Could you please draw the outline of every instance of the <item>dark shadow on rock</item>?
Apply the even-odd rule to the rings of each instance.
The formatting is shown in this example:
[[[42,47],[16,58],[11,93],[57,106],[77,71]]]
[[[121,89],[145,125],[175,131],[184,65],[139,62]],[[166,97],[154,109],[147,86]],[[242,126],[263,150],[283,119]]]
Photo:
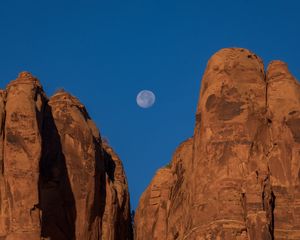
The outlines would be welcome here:
[[[41,233],[42,237],[48,237],[52,240],[75,240],[75,230],[76,212],[75,201],[68,175],[65,159],[65,157],[62,151],[62,147],[59,134],[54,121],[50,106],[47,103],[44,110],[44,116],[42,130],[42,157],[40,161],[39,193],[40,202],[39,203],[39,207],[42,212],[41,221]]]
[[[112,157],[108,152],[103,149],[104,160],[105,166],[105,170],[110,180],[110,181],[114,182],[114,176],[116,165],[112,158]]]
[[[271,193],[271,215],[272,213],[271,217],[272,219],[270,231],[272,239],[275,239],[275,233],[274,235],[275,229],[275,217],[274,213],[276,205],[276,197],[273,191]]]
[[[125,218],[124,214],[125,212],[126,207],[126,203],[130,202],[127,195],[125,193],[123,196],[123,199],[124,197],[121,207],[118,203],[117,206],[116,212],[117,214],[114,232],[115,230],[115,233],[116,239],[121,240],[129,240],[133,239],[132,217],[129,208],[127,214],[128,218]],[[118,181],[115,178],[116,163],[113,159],[111,154],[103,148],[103,154],[105,167],[105,171],[108,177],[110,182]]]
[[[99,229],[98,233],[101,234],[103,214],[104,214],[106,202],[106,180],[103,161],[103,154],[102,154],[100,138],[98,139],[97,140],[94,136],[95,156],[95,174],[94,195],[94,199],[91,213],[89,221],[91,223],[88,228],[91,228],[97,217],[99,222],[98,223]],[[102,239],[100,235],[99,234],[98,239]]]

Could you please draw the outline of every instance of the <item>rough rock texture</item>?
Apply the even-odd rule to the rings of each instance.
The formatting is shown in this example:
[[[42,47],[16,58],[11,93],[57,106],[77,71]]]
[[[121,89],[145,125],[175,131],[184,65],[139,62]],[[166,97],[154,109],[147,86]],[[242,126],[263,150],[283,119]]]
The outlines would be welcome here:
[[[130,202],[127,182],[125,174],[121,160],[119,158],[110,146],[105,142],[103,142],[103,147],[105,163],[105,168],[108,169],[105,176],[106,186],[106,197],[105,202],[109,202],[111,204],[106,204],[104,209],[103,218],[102,230],[105,237],[104,239],[131,239],[133,236],[131,225],[131,219],[129,205],[130,207]]]
[[[39,239],[68,240],[132,239],[130,208],[127,182],[121,161],[109,146],[102,142],[98,129],[90,118],[84,106],[74,97],[63,91],[57,93],[48,100],[38,80],[29,73],[23,72],[19,77],[8,85],[5,91],[0,90],[0,160],[1,164],[0,181],[0,239],[11,240],[35,240]]]
[[[292,76],[283,62],[272,61],[265,72],[261,59],[246,49],[232,48],[219,50],[209,61],[203,77],[199,103],[197,109],[194,136],[182,144],[176,151],[170,166],[159,170],[150,185],[142,195],[135,217],[135,240],[160,239],[239,240],[300,239],[300,86],[296,79]]]

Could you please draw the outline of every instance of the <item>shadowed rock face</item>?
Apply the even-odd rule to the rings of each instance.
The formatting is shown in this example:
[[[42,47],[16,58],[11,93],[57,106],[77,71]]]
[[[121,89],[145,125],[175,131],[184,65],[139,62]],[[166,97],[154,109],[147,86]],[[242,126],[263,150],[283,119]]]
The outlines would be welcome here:
[[[158,239],[200,239],[237,240],[300,239],[300,143],[300,87],[296,79],[290,74],[286,65],[279,61],[272,61],[265,72],[261,59],[246,49],[233,48],[219,50],[209,61],[203,77],[200,98],[197,108],[194,136],[179,146],[174,155],[170,166],[159,170],[142,196],[135,217],[135,236],[137,240]]]
[[[84,106],[74,97],[63,91],[57,93],[48,100],[39,81],[27,72],[22,72],[19,77],[8,85],[5,91],[0,90],[0,160],[1,164],[0,181],[0,239],[13,240],[36,240],[40,239],[63,240],[69,240],[132,239],[129,197],[126,176],[120,159],[106,143],[102,143],[98,129],[90,118]]]

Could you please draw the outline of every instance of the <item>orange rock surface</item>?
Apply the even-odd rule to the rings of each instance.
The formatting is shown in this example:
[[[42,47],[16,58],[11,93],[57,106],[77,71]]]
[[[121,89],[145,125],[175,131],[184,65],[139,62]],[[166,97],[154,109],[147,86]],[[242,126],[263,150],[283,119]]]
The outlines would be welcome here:
[[[0,90],[0,159],[1,163],[0,182],[0,239],[11,240],[36,240],[40,239],[63,240],[69,240],[132,239],[132,235],[129,196],[126,176],[120,159],[107,144],[102,142],[98,129],[90,118],[84,106],[74,97],[63,91],[57,93],[48,100],[39,81],[29,73],[23,71],[17,79],[11,82],[4,91]]]
[[[272,61],[265,72],[262,60],[249,50],[237,48],[219,50],[209,61],[203,77],[199,101],[196,113],[196,122],[193,137],[181,144],[175,153],[169,166],[158,170],[151,183],[142,195],[135,216],[135,240],[171,240],[175,239],[208,240],[264,240],[273,239],[280,240],[289,239],[300,240],[300,85],[288,70],[287,65],[279,61]]]

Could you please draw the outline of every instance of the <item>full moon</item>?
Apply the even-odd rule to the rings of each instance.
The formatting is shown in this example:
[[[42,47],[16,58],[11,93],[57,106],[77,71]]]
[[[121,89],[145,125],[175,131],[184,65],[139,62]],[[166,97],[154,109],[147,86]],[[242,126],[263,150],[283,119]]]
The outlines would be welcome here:
[[[148,90],[143,90],[139,92],[136,98],[136,101],[138,105],[142,108],[148,108],[152,106],[155,102],[155,95],[152,91]]]

